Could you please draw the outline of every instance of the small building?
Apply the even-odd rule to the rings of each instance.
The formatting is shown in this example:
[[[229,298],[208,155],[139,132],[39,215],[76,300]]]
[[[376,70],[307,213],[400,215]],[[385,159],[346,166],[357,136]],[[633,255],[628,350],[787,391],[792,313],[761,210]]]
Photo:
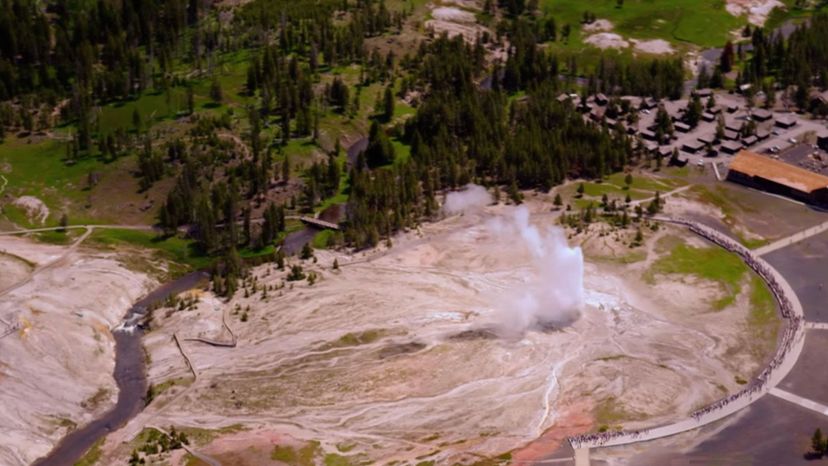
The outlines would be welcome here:
[[[612,118],[605,118],[604,122],[606,126],[614,128],[617,124],[617,120]]]
[[[743,143],[736,141],[728,141],[721,143],[720,150],[724,153],[732,155],[738,153],[743,147]]]
[[[760,155],[750,151],[742,150],[733,160],[730,165],[727,180],[773,193],[793,198],[803,202],[828,208],[828,177],[784,162]]]
[[[770,134],[771,133],[767,130],[763,129],[758,129],[756,132],[756,136],[758,140],[763,141],[769,138]]]
[[[609,101],[609,100],[606,95],[602,93],[599,93],[594,96],[594,102],[598,105],[602,106],[606,105]]]
[[[677,122],[675,123],[674,124],[674,128],[675,130],[680,132],[685,133],[689,132],[692,128],[687,124],[683,122]]]
[[[563,103],[567,101],[572,101],[571,96],[565,93],[561,93],[556,99],[558,102]]]
[[[725,129],[730,131],[739,132],[741,131],[743,124],[743,122],[735,120],[730,120],[732,121],[726,122]]]
[[[735,113],[739,108],[740,107],[736,104],[730,104],[726,109],[727,113]]]
[[[763,109],[758,109],[753,111],[751,115],[753,119],[759,122],[763,122],[772,119],[773,115],[769,110]]]
[[[796,125],[796,119],[792,117],[784,117],[777,119],[775,122],[775,126],[786,129],[791,128]]]
[[[647,97],[641,101],[640,108],[643,109],[652,109],[656,107],[657,107],[658,103],[656,100],[651,97]]]
[[[650,153],[655,153],[658,151],[659,147],[658,143],[654,142],[647,142],[644,146],[647,152]]]
[[[742,139],[742,142],[745,147],[749,147],[757,143],[758,141],[758,137],[754,135],[752,135]]]
[[[717,115],[722,113],[722,107],[717,105],[709,109],[707,109],[707,112],[714,114],[712,115]]]
[[[686,152],[691,153],[697,153],[705,147],[705,144],[699,141],[695,140],[696,141],[688,141],[683,144],[681,149]]]
[[[640,134],[643,139],[651,141],[656,141],[656,135],[653,131],[645,129],[645,130],[640,131]]]
[[[697,89],[692,93],[696,96],[700,98],[709,98],[713,93],[712,89],[708,88],[704,88],[702,89]]]
[[[730,140],[734,141],[739,139],[739,133],[735,131],[725,130],[724,133],[724,139],[726,140]]]
[[[828,105],[828,91],[821,92],[815,89],[809,93],[809,99],[811,107],[816,107],[824,105]]]
[[[716,139],[715,134],[707,133],[709,134],[703,134],[699,136],[698,136],[697,140],[702,143],[706,145],[707,144],[713,145],[716,141]]]
[[[713,122],[715,119],[716,118],[714,114],[709,112],[704,112],[701,117],[703,121],[709,122]]]
[[[824,134],[819,134],[817,137],[817,145],[820,149],[828,151],[828,133],[822,133]]]
[[[672,156],[672,148],[669,146],[661,146],[657,149],[657,153],[660,157],[664,158],[668,158]]]

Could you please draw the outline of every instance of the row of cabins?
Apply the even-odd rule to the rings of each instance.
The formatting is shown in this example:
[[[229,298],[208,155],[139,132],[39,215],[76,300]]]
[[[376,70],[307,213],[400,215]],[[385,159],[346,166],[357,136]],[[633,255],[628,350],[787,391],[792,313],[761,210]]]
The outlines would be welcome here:
[[[725,124],[725,128],[721,144],[719,148],[721,152],[731,155],[735,154],[744,148],[750,147],[761,141],[767,140],[770,136],[770,130],[758,128],[754,134],[742,138],[742,129],[745,121],[732,120]],[[715,135],[711,133],[707,133],[699,136],[696,140],[688,142],[682,145],[682,150],[691,153],[696,153],[703,149],[709,145],[714,145],[717,141]],[[751,112],[751,119],[759,124],[773,119],[773,113],[764,109],[758,109]],[[796,119],[787,116],[778,119],[774,122],[774,126],[786,129],[788,129],[796,125]],[[674,126],[678,129],[678,125]]]

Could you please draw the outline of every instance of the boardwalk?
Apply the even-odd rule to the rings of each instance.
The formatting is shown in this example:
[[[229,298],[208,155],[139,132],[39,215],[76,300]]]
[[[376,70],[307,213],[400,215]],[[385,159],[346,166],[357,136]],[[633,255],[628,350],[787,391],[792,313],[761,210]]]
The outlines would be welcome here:
[[[749,266],[767,282],[779,303],[782,317],[789,322],[782,342],[769,366],[745,389],[696,412],[692,413],[689,417],[670,424],[634,431],[624,431],[589,434],[569,438],[570,443],[576,451],[577,460],[579,450],[592,448],[623,445],[666,437],[696,429],[729,416],[748,406],[775,388],[787,375],[795,365],[804,344],[803,308],[798,298],[790,285],[780,273],[757,255],[711,228],[688,220],[665,217],[654,217],[655,220],[686,226],[695,233],[732,252],[739,254],[745,262]],[[588,464],[588,453],[581,451],[580,460],[575,464]]]

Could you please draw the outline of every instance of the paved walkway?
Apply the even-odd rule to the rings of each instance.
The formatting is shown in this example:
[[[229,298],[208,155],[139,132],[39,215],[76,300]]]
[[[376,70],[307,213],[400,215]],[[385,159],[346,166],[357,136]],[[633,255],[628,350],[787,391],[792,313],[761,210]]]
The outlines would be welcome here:
[[[664,199],[680,193],[692,188],[692,185],[686,185],[664,193],[659,193],[659,198]],[[647,198],[633,201],[628,205],[633,206],[650,202],[654,200],[655,196]]]
[[[796,243],[826,231],[828,231],[828,222],[826,222],[821,224],[796,233],[754,250],[755,255],[764,255],[769,253]]]
[[[718,181],[722,181],[723,179],[720,174],[718,167],[718,163],[716,162],[712,162],[713,170],[714,168],[715,175]]]
[[[777,397],[798,405],[819,413],[828,416],[828,406],[791,393],[777,387],[770,390],[770,394]]]

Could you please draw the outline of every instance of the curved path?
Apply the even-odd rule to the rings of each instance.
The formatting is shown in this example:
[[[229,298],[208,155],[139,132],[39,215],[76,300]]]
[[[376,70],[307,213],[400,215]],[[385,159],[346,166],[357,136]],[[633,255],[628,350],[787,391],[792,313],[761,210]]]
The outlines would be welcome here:
[[[641,430],[591,434],[570,438],[570,443],[576,451],[576,464],[588,464],[588,449],[593,448],[623,445],[657,439],[674,435],[696,429],[722,419],[748,406],[773,390],[789,373],[798,359],[804,344],[804,313],[800,301],[790,285],[778,271],[756,254],[709,227],[690,221],[665,217],[652,217],[653,220],[671,223],[689,227],[691,231],[742,257],[747,265],[766,281],[779,303],[783,318],[789,322],[782,343],[768,368],[744,390],[695,413],[685,419],[669,424]]]
[[[152,231],[159,231],[155,226],[149,225],[123,225],[101,224],[88,224],[84,225],[69,225],[65,227],[47,227],[6,231],[0,231],[0,236],[6,236],[44,232],[81,229],[89,230],[100,229],[122,229],[129,230]]]

